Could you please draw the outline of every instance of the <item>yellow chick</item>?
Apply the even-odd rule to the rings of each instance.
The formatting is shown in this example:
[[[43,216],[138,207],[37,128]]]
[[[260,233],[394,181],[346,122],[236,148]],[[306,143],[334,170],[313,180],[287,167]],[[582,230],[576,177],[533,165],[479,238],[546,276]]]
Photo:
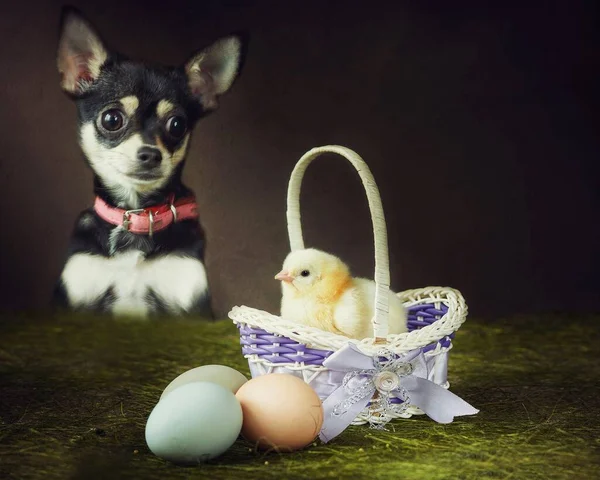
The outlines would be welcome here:
[[[282,270],[274,277],[282,283],[281,315],[283,319],[310,326],[359,340],[364,338],[373,337],[372,319],[374,315],[375,281],[352,277],[348,267],[337,257],[317,249],[304,249],[291,252],[284,261]],[[407,314],[402,302],[394,293],[390,291],[389,300],[389,334],[395,334],[407,331]]]

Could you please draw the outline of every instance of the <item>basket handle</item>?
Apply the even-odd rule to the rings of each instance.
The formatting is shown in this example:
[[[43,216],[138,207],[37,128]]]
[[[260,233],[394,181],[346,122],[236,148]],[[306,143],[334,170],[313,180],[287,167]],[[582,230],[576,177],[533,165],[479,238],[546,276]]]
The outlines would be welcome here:
[[[372,320],[376,344],[385,342],[389,330],[388,325],[389,306],[388,301],[390,277],[389,268],[389,257],[386,224],[379,191],[369,167],[357,153],[346,147],[334,145],[312,148],[300,158],[292,172],[288,186],[287,199],[287,222],[291,251],[304,249],[304,244],[301,227],[300,202],[301,183],[305,172],[309,164],[320,155],[324,153],[337,153],[350,161],[357,171],[361,179],[367,195],[373,226],[375,258],[375,272],[374,279],[376,284],[375,305],[375,315]]]

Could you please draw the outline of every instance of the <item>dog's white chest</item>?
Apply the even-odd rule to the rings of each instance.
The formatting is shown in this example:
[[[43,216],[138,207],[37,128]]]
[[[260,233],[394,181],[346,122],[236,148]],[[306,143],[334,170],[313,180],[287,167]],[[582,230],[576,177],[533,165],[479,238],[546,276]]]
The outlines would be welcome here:
[[[111,304],[111,312],[117,315],[129,315],[144,316],[150,313],[153,304],[151,297],[158,298],[167,311],[178,313],[190,309],[196,300],[207,291],[207,279],[204,266],[199,260],[189,257],[177,255],[167,255],[147,261],[141,251],[129,251],[109,257],[81,253],[71,256],[63,271],[62,278],[70,304],[76,307],[84,307],[92,305],[111,291],[115,300]]]

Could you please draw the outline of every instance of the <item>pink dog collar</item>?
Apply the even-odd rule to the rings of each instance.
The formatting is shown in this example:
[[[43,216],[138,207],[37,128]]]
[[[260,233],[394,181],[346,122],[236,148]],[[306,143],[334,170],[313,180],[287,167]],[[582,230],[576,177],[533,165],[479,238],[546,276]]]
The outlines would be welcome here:
[[[108,205],[101,197],[96,197],[94,208],[96,212],[102,219],[111,224],[121,226],[126,230],[132,233],[152,235],[156,232],[165,229],[172,223],[184,220],[198,218],[198,208],[194,197],[183,198],[173,203],[174,196],[172,194],[170,203],[157,205],[143,209],[126,210]]]

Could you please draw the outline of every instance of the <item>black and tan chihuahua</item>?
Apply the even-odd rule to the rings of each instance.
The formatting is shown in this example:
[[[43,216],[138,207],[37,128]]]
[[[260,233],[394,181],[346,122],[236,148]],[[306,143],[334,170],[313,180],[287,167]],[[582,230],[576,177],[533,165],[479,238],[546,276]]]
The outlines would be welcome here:
[[[79,143],[94,174],[95,205],[81,213],[74,228],[65,265],[55,291],[55,303],[69,309],[90,310],[117,315],[190,314],[212,317],[210,292],[204,262],[205,237],[199,221],[194,194],[180,181],[192,130],[197,121],[218,107],[218,97],[230,89],[240,70],[246,44],[244,36],[234,35],[223,38],[190,58],[182,67],[153,66],[129,59],[109,49],[88,22],[74,8],[64,8],[57,59],[62,89],[75,101],[78,111]]]

